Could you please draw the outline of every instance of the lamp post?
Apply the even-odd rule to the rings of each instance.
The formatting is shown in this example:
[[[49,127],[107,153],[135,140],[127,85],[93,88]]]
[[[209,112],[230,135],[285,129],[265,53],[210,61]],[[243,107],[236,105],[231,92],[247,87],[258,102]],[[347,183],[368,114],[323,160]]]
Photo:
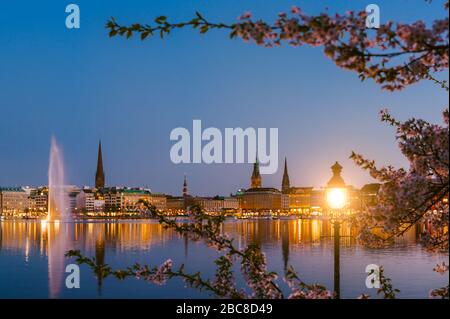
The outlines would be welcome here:
[[[344,180],[341,176],[342,166],[337,162],[331,167],[333,175],[327,185],[326,192],[326,199],[328,207],[331,212],[331,221],[334,227],[334,290],[336,299],[340,299],[340,241],[341,213],[347,203],[347,191]]]

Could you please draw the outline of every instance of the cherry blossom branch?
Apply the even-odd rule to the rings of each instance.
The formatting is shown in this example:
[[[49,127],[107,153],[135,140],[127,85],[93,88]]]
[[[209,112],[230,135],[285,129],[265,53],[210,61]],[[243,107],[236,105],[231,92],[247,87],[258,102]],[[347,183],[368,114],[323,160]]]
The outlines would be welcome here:
[[[326,56],[333,60],[338,67],[357,72],[361,80],[372,78],[386,90],[398,90],[424,79],[429,79],[445,88],[445,81],[436,80],[432,73],[438,73],[448,68],[449,45],[448,36],[448,17],[435,20],[431,28],[427,28],[421,20],[411,24],[402,24],[389,21],[373,32],[367,30],[365,22],[367,15],[366,11],[356,12],[349,11],[343,15],[337,14],[333,16],[326,13],[314,16],[308,16],[297,7],[292,7],[289,14],[280,12],[274,23],[268,23],[262,20],[254,20],[249,12],[244,13],[237,22],[229,24],[210,22],[198,12],[192,20],[176,23],[169,22],[167,16],[159,16],[154,21],[154,25],[135,23],[127,26],[119,24],[112,17],[106,24],[110,37],[121,36],[129,38],[135,33],[139,34],[141,41],[157,34],[162,38],[170,34],[173,30],[190,27],[204,34],[211,30],[224,29],[229,31],[230,38],[240,38],[246,42],[251,41],[258,45],[269,47],[280,46],[283,41],[293,46],[309,45],[315,47],[322,46]],[[405,57],[396,62],[395,58]]]
[[[79,250],[70,250],[64,255],[67,257],[75,257],[75,262],[80,265],[85,264],[89,266],[94,272],[96,274],[102,278],[107,278],[108,276],[112,276],[120,280],[123,280],[129,277],[137,278],[138,279],[142,278],[147,281],[159,285],[165,284],[166,280],[178,277],[184,280],[190,287],[194,287],[201,291],[206,290],[218,295],[221,293],[209,280],[202,279],[199,273],[189,274],[184,271],[184,267],[183,263],[177,271],[172,270],[172,262],[170,259],[165,262],[159,267],[150,267],[147,265],[142,266],[138,263],[136,263],[132,266],[125,269],[114,270],[107,264],[98,265],[95,258],[96,257],[90,258],[83,256]]]
[[[359,238],[369,244],[381,245],[387,243],[395,237],[402,235],[417,223],[427,223],[432,229],[421,234],[422,240],[426,247],[431,249],[448,250],[448,236],[449,214],[448,200],[449,196],[449,130],[448,109],[443,112],[444,126],[431,124],[423,120],[412,119],[402,123],[391,116],[387,111],[383,110],[380,118],[396,128],[400,149],[410,162],[409,170],[402,169],[396,170],[392,167],[377,168],[374,161],[368,160],[360,155],[353,152],[351,156],[355,163],[364,169],[369,171],[371,176],[382,182],[378,198],[378,204],[365,210],[359,217],[362,230]],[[381,236],[373,230],[381,230]]]
[[[151,212],[152,216],[158,219],[159,223],[165,228],[170,228],[182,235],[185,235],[192,240],[197,241],[201,239],[209,246],[219,251],[227,251],[228,258],[235,256],[241,258],[241,270],[248,284],[254,292],[254,297],[261,298],[269,296],[273,298],[283,298],[283,294],[281,290],[275,282],[277,277],[275,273],[267,271],[265,257],[258,246],[254,245],[248,245],[245,249],[241,250],[237,249],[233,243],[233,239],[230,239],[220,233],[221,226],[224,220],[224,216],[209,216],[204,213],[201,207],[195,205],[191,209],[191,213],[192,223],[180,224],[161,213],[148,203],[144,201],[142,203],[145,209]]]

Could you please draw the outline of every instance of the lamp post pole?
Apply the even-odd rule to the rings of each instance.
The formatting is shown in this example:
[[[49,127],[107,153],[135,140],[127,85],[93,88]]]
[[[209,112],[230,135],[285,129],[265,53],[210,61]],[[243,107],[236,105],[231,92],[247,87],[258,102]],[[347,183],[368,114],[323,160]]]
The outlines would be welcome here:
[[[340,222],[335,220],[334,225],[334,287],[335,297],[336,299],[340,299]]]
[[[327,184],[327,200],[328,206],[331,210],[332,218],[332,223],[334,227],[334,291],[336,299],[340,299],[340,243],[341,213],[347,202],[347,196],[346,185],[341,175],[342,167],[337,161],[331,168],[333,175]]]

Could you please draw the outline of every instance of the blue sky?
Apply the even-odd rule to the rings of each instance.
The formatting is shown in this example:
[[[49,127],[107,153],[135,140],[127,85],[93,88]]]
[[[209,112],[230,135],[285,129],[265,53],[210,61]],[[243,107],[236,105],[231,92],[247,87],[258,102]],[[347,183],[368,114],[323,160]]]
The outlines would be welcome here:
[[[81,8],[81,29],[71,31],[65,27],[65,6],[72,2],[56,1],[9,1],[1,6],[0,19],[0,186],[46,184],[50,139],[53,133],[64,150],[68,179],[71,184],[93,185],[98,139],[102,138],[104,163],[107,185],[149,186],[155,191],[176,194],[181,192],[183,174],[188,174],[190,192],[204,195],[227,194],[249,184],[251,164],[172,164],[168,153],[173,143],[169,139],[170,130],[179,126],[191,128],[193,119],[201,119],[204,127],[279,127],[279,163],[287,155],[292,185],[322,187],[330,176],[329,168],[336,159],[344,166],[343,175],[347,183],[359,186],[372,180],[347,158],[353,149],[382,164],[407,165],[396,146],[393,129],[379,122],[378,111],[387,106],[397,118],[419,117],[439,123],[441,110],[447,105],[447,94],[432,83],[423,82],[396,93],[384,92],[371,81],[361,83],[356,74],[339,69],[319,49],[283,47],[268,49],[230,39],[226,32],[219,31],[201,35],[188,29],[173,33],[166,39],[152,38],[144,42],[136,40],[109,39],[104,25],[108,17],[114,16],[122,23],[147,22],[159,15],[166,15],[173,20],[188,20],[198,11],[213,21],[232,22],[245,11],[251,11],[255,17],[273,20],[279,11],[287,11],[293,5],[300,6],[306,13],[315,14],[328,7],[330,11],[361,10],[371,1],[239,1],[235,0],[197,1],[154,0],[150,1],[97,1],[73,0]],[[390,20],[410,22],[420,19],[427,21],[446,15],[441,1],[375,1],[381,7],[381,23]],[[282,171],[281,164],[276,174],[263,176],[263,185],[280,187]]]

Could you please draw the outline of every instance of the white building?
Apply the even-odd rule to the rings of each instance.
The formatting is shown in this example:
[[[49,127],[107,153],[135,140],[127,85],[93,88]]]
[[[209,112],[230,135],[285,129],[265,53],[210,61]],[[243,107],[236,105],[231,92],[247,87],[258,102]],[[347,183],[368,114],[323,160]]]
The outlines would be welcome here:
[[[94,212],[96,207],[95,200],[95,190],[90,188],[84,187],[86,188],[81,189],[79,193],[77,194],[76,199],[76,207],[77,211],[84,212]],[[98,207],[98,202],[97,205]]]
[[[6,217],[24,217],[28,213],[29,201],[29,193],[20,187],[0,187],[0,215]]]

